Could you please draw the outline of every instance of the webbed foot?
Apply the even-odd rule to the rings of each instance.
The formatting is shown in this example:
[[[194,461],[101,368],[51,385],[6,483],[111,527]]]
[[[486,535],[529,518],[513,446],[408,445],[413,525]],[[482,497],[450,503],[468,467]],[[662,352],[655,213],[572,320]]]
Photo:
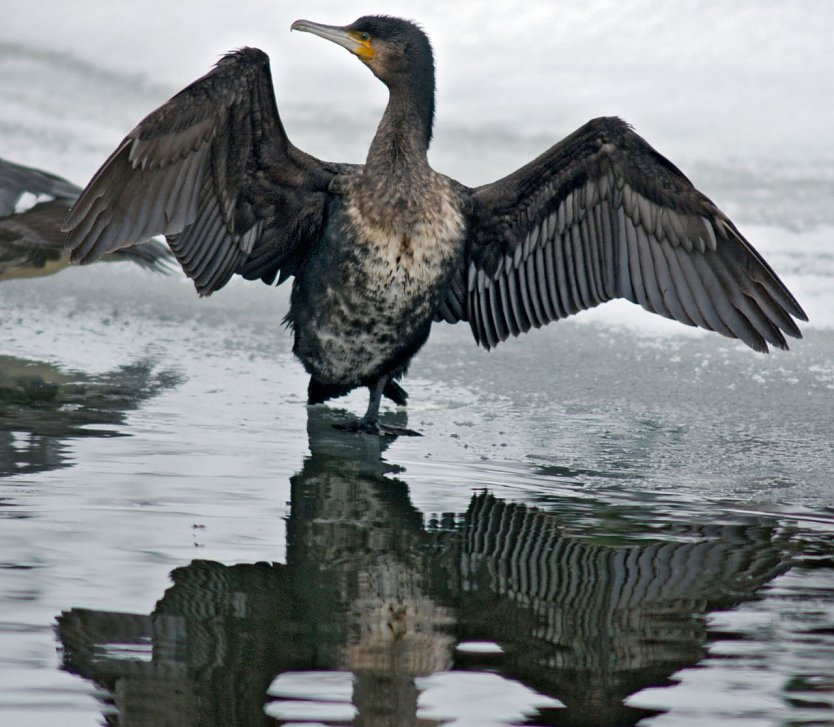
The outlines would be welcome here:
[[[419,432],[405,427],[400,427],[382,424],[379,424],[382,435],[395,437],[400,436],[414,436],[418,437],[423,435]]]
[[[377,436],[422,436],[417,432],[407,428],[388,425],[379,422],[379,412],[380,402],[383,394],[390,397],[397,403],[404,404],[407,398],[405,391],[394,382],[390,381],[388,376],[382,376],[370,390],[370,396],[368,408],[364,416],[360,419],[332,425],[337,429],[354,433],[362,433]]]
[[[383,424],[376,420],[368,420],[364,419],[357,419],[342,423],[333,424],[333,427],[339,430],[354,433],[359,433],[368,434],[376,436],[423,436],[418,432],[411,429]]]

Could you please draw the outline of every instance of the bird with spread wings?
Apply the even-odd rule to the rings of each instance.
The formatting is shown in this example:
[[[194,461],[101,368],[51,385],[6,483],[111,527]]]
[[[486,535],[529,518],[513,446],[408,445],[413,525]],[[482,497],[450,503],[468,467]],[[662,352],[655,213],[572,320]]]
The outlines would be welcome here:
[[[310,374],[309,402],[316,403],[365,385],[371,391],[368,411],[348,429],[377,433],[386,431],[378,416],[382,395],[404,405],[407,395],[398,382],[435,321],[468,322],[475,340],[485,347],[616,298],[625,298],[654,313],[739,339],[757,351],[787,347],[785,336],[801,337],[796,321],[808,318],[779,278],[728,217],[673,165],[619,118],[595,118],[508,177],[472,189],[432,170],[426,158],[434,117],[434,61],[429,39],[415,23],[385,16],[367,16],[343,28],[298,20],[293,27],[344,46],[388,86],[390,98],[364,165],[329,163],[306,154],[290,143],[278,113],[267,55],[249,47],[228,54],[209,72],[141,121],[122,141],[85,189],[66,222],[76,262],[86,263],[120,247],[161,234],[202,296],[222,288],[234,274],[272,284],[294,278],[288,321],[296,337],[294,350]]]

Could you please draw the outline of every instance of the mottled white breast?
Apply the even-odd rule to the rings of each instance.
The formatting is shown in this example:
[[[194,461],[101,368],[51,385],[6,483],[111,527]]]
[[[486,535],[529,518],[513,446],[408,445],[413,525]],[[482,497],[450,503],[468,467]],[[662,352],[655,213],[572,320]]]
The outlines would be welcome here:
[[[392,214],[390,203],[378,210],[374,204],[374,199],[362,194],[348,194],[346,212],[359,244],[365,248],[364,264],[370,285],[368,293],[393,308],[390,312],[395,315],[399,306],[410,306],[434,287],[447,274],[449,264],[458,256],[464,235],[465,221],[458,196],[446,178],[434,172],[429,186],[434,192],[431,196],[402,199],[394,209],[398,214]]]

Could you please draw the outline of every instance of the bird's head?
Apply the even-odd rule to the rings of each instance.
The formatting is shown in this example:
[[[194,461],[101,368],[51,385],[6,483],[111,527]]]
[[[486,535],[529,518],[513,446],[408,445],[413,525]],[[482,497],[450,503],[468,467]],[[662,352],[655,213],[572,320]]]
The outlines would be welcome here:
[[[346,26],[333,26],[320,24],[305,20],[294,21],[291,29],[312,33],[344,47],[360,59],[381,80],[391,89],[404,82],[412,86],[416,83],[429,85],[433,94],[434,82],[434,69],[432,48],[426,34],[414,23],[399,18],[384,16],[364,16]]]

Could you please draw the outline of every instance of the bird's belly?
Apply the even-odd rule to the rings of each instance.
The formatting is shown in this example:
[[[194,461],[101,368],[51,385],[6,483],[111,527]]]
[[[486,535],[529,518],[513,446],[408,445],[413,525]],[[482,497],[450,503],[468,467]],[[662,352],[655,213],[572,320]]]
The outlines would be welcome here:
[[[299,332],[297,353],[315,376],[326,383],[357,385],[375,380],[385,373],[394,373],[400,366],[404,366],[414,351],[408,349],[417,348],[424,342],[431,316],[411,315],[408,320],[392,318],[377,311],[354,305],[349,306],[350,314],[342,315],[348,306],[338,308],[338,313],[327,317],[313,329]]]
[[[305,289],[304,310],[300,310],[294,293],[296,352],[310,373],[323,382],[344,385],[357,385],[376,380],[383,374],[395,374],[401,371],[427,338],[434,312],[445,294],[452,271],[459,258],[459,245],[428,245],[424,239],[411,237],[407,239],[393,239],[382,245],[375,241],[362,244],[340,245],[339,256],[327,254],[317,257],[319,264],[305,273],[299,287]]]

